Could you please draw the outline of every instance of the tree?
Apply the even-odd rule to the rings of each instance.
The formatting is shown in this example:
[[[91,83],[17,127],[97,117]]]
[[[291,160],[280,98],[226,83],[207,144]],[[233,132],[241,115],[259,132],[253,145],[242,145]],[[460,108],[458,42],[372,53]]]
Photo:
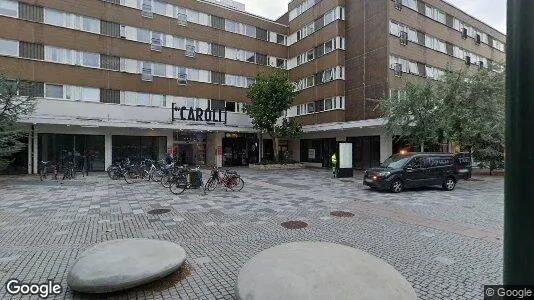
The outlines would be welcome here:
[[[252,101],[248,104],[245,104],[244,108],[246,113],[251,117],[253,128],[263,133],[268,133],[273,141],[275,160],[278,160],[278,138],[294,134],[298,134],[300,128],[295,121],[282,121],[281,125],[277,126],[277,123],[287,109],[289,109],[293,101],[297,94],[294,90],[294,84],[289,80],[288,72],[277,71],[269,74],[258,74],[255,79],[253,84],[248,88],[247,97]]]
[[[407,81],[405,93],[398,93],[381,102],[382,109],[385,113],[384,117],[387,119],[386,128],[392,135],[396,135],[408,141],[410,145],[418,148],[425,145],[435,144],[441,141],[444,133],[438,121],[443,118],[439,115],[443,113],[440,102],[435,95],[436,92],[435,83],[429,80],[419,85]]]
[[[504,153],[505,101],[505,75],[502,71],[502,65],[495,65],[490,68],[481,68],[476,71],[470,72],[466,70],[453,71],[449,69],[437,80],[428,80],[421,84],[406,83],[406,96],[394,95],[382,102],[382,106],[387,124],[386,128],[392,133],[408,139],[414,145],[421,143],[440,143],[448,141],[452,141],[470,149],[475,160],[490,168],[490,172],[501,164]]]
[[[32,113],[35,107],[35,100],[31,97],[24,97],[18,96],[19,89],[23,86],[21,82],[17,80],[10,80],[5,75],[0,73],[0,159],[0,170],[4,170],[12,163],[11,156],[23,149],[26,143],[20,142],[24,135],[22,126],[17,123],[21,116],[26,116]]]

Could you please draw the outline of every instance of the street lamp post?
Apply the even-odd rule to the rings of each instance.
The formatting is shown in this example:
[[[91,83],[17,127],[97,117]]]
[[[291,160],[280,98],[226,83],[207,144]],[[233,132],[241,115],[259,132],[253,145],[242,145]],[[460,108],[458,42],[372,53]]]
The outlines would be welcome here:
[[[508,0],[507,9],[507,39],[506,62],[506,146],[505,169],[504,242],[504,263],[503,278],[504,284],[517,285],[534,285],[534,198],[532,186],[534,173],[534,140],[532,136],[534,125],[534,73],[534,32],[532,29],[534,25],[534,1],[526,0]]]

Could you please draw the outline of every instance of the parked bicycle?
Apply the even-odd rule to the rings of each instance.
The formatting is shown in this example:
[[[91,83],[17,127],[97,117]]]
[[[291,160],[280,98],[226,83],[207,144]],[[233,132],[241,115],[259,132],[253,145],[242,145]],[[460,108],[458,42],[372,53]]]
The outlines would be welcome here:
[[[224,170],[224,172],[221,168],[213,167],[210,177],[206,183],[204,187],[204,194],[207,191],[211,191],[215,190],[219,186],[223,186],[234,191],[240,191],[244,186],[244,181],[236,171],[232,170]]]
[[[197,189],[203,187],[202,174],[199,167],[193,169],[189,169],[185,167],[183,167],[175,171],[171,180],[169,181],[170,183],[169,190],[174,194],[179,194],[183,193],[187,189]]]
[[[40,180],[42,181],[47,178],[48,174],[49,174],[53,175],[53,179],[56,180],[58,179],[58,166],[48,161],[41,161],[41,165],[39,169]]]
[[[62,168],[63,174],[63,180],[68,179],[74,179],[76,175],[76,172],[74,164],[71,162],[64,164]]]

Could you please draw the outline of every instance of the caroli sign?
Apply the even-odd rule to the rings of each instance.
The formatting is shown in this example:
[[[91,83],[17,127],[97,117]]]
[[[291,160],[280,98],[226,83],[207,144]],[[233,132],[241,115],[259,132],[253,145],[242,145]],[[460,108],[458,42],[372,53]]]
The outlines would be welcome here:
[[[218,122],[226,124],[227,118],[227,111],[221,109],[215,110],[196,108],[179,107],[174,103],[172,103],[172,121],[178,120],[187,121],[197,121],[214,122]]]

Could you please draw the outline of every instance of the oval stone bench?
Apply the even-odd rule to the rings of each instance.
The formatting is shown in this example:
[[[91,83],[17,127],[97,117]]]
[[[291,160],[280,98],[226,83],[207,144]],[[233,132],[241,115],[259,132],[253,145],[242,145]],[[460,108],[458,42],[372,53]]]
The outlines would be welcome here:
[[[416,300],[417,296],[409,283],[390,265],[384,261],[358,249],[333,243],[313,242],[294,242],[280,245],[264,250],[249,260],[239,273],[237,285],[237,298],[243,300],[261,300],[276,299],[280,300],[319,299],[350,299],[381,300],[385,299],[408,300]]]
[[[120,239],[97,244],[82,253],[74,264],[67,278],[68,285],[75,291],[90,293],[105,293],[128,289],[140,285],[162,278],[174,272],[184,263],[186,256],[185,250],[180,245],[166,241],[146,239]]]

